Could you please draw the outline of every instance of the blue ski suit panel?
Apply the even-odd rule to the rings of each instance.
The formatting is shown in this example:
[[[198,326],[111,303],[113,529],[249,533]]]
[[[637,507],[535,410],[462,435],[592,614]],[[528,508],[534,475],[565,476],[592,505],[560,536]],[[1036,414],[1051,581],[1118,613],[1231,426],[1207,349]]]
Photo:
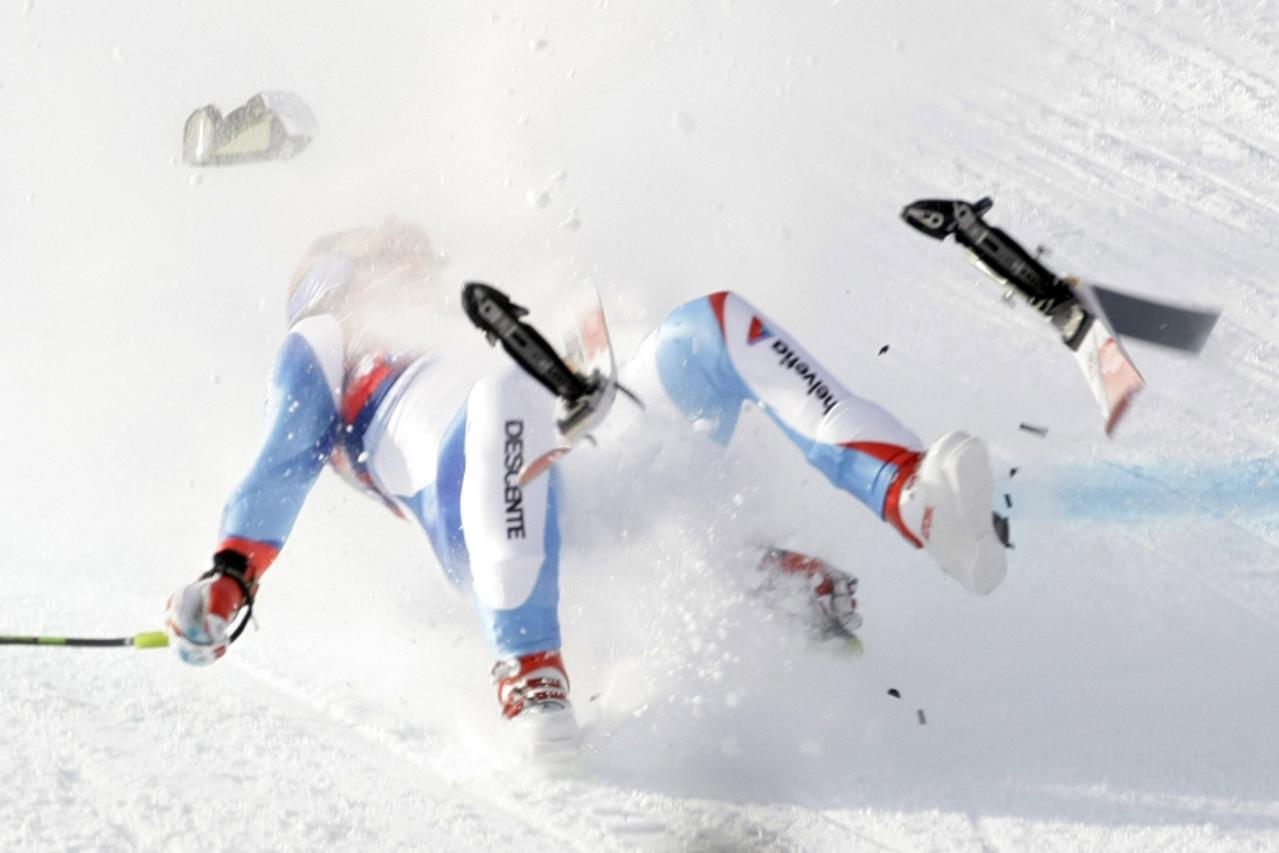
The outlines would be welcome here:
[[[689,421],[708,420],[714,425],[708,435],[721,445],[727,445],[735,431],[744,402],[758,403],[791,442],[801,449],[807,461],[831,482],[883,518],[888,492],[900,470],[899,465],[850,445],[824,442],[802,435],[747,383],[734,363],[710,297],[694,300],[674,310],[656,331],[656,354],[658,374],[669,397]],[[766,325],[778,329],[771,321]]]
[[[337,410],[319,362],[307,341],[300,335],[290,333],[278,353],[269,381],[265,437],[255,463],[225,504],[221,524],[222,537],[259,541],[280,549],[290,533],[305,500],[332,452],[337,422]]]

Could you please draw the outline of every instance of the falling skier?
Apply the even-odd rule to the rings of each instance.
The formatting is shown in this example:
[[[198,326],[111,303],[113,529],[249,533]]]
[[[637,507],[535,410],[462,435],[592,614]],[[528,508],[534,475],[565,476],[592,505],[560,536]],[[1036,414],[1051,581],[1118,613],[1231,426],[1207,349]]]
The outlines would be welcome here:
[[[222,656],[247,619],[258,585],[283,546],[318,474],[329,463],[348,481],[422,527],[449,580],[470,591],[498,661],[493,670],[502,715],[517,724],[532,755],[572,751],[577,739],[558,621],[559,472],[520,482],[519,472],[532,449],[555,446],[557,398],[526,372],[492,354],[445,301],[428,239],[419,228],[392,221],[380,226],[321,237],[304,257],[288,291],[287,332],[271,373],[265,439],[254,464],[226,503],[211,568],[169,598],[165,623],[177,652],[189,664],[208,664]],[[720,292],[680,306],[650,335],[626,371],[627,380],[645,390],[649,404],[706,427],[714,440],[727,444],[744,402],[756,401],[826,477],[892,526],[968,590],[984,595],[1001,583],[1006,557],[990,516],[993,481],[985,446],[979,439],[953,431],[927,447],[881,406],[853,394],[776,324],[736,293]],[[773,551],[768,558],[781,569],[810,574],[821,611],[850,632],[859,627],[854,580],[828,567]]]

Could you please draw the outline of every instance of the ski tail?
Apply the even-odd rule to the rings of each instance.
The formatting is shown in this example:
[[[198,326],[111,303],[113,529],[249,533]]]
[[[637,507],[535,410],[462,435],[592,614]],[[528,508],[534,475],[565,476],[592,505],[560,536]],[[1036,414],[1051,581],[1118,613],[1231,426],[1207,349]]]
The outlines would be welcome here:
[[[586,433],[604,419],[614,402],[618,388],[616,362],[602,302],[596,287],[583,283],[572,300],[570,314],[563,323],[561,333],[566,363],[580,376],[585,377],[592,393],[575,403],[566,405],[560,424],[561,432],[569,442]]]
[[[1087,314],[1080,338],[1073,348],[1075,358],[1103,415],[1106,435],[1112,435],[1136,394],[1144,387],[1145,382],[1103,314]]]
[[[1106,435],[1111,435],[1126,412],[1132,399],[1146,384],[1120,340],[1104,308],[1091,289],[1073,279],[1064,279],[1075,293],[1088,318],[1087,327],[1081,331],[1077,344],[1072,347],[1076,359],[1103,414]]]
[[[1131,293],[1095,283],[1081,281],[1074,284],[1076,291],[1086,291],[1104,310],[1115,331],[1120,335],[1195,355],[1202,350],[1215,327],[1221,313],[1219,308],[1181,305]]]

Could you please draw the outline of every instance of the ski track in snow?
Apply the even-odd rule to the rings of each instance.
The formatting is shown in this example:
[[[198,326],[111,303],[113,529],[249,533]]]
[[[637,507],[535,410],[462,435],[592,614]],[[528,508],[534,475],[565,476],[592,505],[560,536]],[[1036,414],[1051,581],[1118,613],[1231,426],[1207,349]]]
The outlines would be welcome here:
[[[486,277],[545,299],[563,279],[599,282],[624,351],[677,301],[727,286],[747,294],[868,396],[886,403],[928,439],[957,425],[988,437],[1014,526],[1009,582],[988,600],[966,597],[810,471],[755,412],[723,457],[678,440],[573,454],[563,587],[566,652],[587,740],[577,769],[552,775],[511,762],[486,677],[487,650],[415,535],[323,480],[262,595],[259,624],[218,667],[191,671],[161,652],[6,649],[1,652],[0,847],[6,850],[356,850],[565,848],[572,850],[1269,850],[1279,846],[1279,658],[1279,10],[1270,2],[1059,0],[1046,4],[820,4],[787,13],[736,3],[661,9],[532,3],[385,5],[360,13],[327,4],[148,10],[129,1],[90,10],[44,0],[0,11],[0,126],[14,152],[0,169],[0,254],[11,267],[0,378],[21,412],[0,422],[11,456],[0,508],[6,550],[4,631],[109,634],[148,627],[168,591],[198,570],[221,501],[254,444],[257,393],[277,337],[283,282],[314,234],[395,213],[423,219],[457,279]],[[1050,250],[1050,268],[1224,310],[1213,338],[1197,360],[1133,345],[1149,384],[1114,440],[1106,440],[1076,367],[1031,311],[1007,304],[954,246],[923,242],[894,217],[914,197],[995,197],[990,221]],[[280,86],[314,99],[322,133],[295,162],[198,173],[170,161],[187,111]],[[855,662],[804,636],[784,607],[757,594],[749,565],[761,541],[813,550],[859,573],[868,654]]]

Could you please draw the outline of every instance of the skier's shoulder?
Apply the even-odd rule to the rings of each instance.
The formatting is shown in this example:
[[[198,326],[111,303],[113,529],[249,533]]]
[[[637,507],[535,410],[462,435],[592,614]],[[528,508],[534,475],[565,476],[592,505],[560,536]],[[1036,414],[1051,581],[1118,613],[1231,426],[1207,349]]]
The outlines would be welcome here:
[[[290,326],[275,367],[274,383],[295,390],[314,384],[314,378],[322,376],[324,385],[335,402],[340,395],[345,371],[345,354],[342,328],[336,317],[328,313],[315,313],[299,319]]]

